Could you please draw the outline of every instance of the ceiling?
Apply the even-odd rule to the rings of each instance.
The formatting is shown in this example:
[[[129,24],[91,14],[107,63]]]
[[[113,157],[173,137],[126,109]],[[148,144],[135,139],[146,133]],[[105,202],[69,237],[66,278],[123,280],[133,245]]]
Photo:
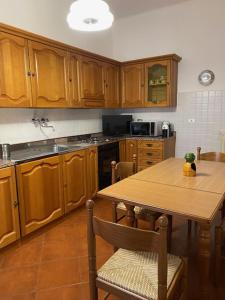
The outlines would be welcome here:
[[[184,2],[189,0],[105,0],[109,5],[116,18],[120,18],[138,14],[151,10],[161,8],[167,6],[171,6],[171,5]]]

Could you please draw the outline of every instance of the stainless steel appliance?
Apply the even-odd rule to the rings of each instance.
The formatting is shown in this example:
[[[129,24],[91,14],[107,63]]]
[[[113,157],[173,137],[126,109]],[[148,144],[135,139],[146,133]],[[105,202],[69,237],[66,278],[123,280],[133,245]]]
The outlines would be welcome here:
[[[163,121],[162,126],[162,137],[167,138],[171,136],[172,136],[172,124],[168,121]]]
[[[131,122],[130,127],[130,134],[133,136],[158,136],[162,135],[162,122],[160,121],[138,121],[136,122]]]
[[[1,158],[4,160],[9,160],[10,158],[10,144],[5,143],[7,144],[2,144],[1,147]]]

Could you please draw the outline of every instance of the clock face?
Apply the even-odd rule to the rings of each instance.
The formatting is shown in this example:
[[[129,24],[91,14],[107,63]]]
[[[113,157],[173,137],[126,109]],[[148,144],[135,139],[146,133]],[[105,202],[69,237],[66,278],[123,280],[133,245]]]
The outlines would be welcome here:
[[[213,80],[214,82],[215,77],[214,73],[212,71],[208,70],[205,70],[201,72],[198,78],[198,79],[200,83],[201,84],[205,86],[207,86],[211,84],[212,84]]]

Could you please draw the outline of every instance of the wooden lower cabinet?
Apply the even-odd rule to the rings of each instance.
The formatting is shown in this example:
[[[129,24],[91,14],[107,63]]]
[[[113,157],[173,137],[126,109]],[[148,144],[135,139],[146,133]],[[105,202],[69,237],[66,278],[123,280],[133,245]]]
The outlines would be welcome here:
[[[140,171],[146,168],[154,165],[170,157],[174,157],[175,155],[175,137],[170,137],[172,138],[161,140],[162,141],[156,140],[138,140],[137,143],[137,170]]]
[[[26,235],[63,215],[64,211],[63,200],[62,166],[60,156],[54,156],[52,157],[46,158],[22,164],[16,166],[18,195],[19,199],[20,217],[21,228],[22,236]]]
[[[119,159],[121,162],[125,162],[126,160],[126,140],[122,140],[120,141],[119,142]]]
[[[0,214],[1,218],[0,223],[0,249],[7,245],[19,239],[20,235],[19,223],[18,208],[15,177],[15,172],[14,167],[9,167],[0,169]]]
[[[137,140],[133,139],[129,140],[126,140],[126,161],[131,162],[133,161],[133,154],[136,154],[137,156]]]
[[[65,211],[66,213],[85,203],[87,196],[87,173],[86,164],[87,166],[86,157],[86,150],[77,151],[63,155],[63,167],[64,189],[64,193]]]
[[[98,191],[98,151],[97,147],[91,147],[85,151],[87,151],[87,181],[88,189],[87,198],[89,199],[93,199],[96,195]]]

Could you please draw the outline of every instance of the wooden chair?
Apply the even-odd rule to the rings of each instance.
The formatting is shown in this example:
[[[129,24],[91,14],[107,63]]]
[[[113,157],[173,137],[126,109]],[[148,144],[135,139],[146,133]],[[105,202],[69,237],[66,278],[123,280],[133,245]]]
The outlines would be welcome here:
[[[225,153],[219,152],[211,152],[201,153],[201,147],[197,147],[197,160],[215,161],[220,162],[225,162]],[[191,232],[192,222],[191,220],[188,220],[188,232]],[[225,205],[223,205],[223,208],[221,210],[222,218],[224,217]]]
[[[88,242],[89,274],[90,300],[98,300],[98,288],[102,289],[109,293],[128,300],[142,300],[146,299],[171,300],[186,299],[187,275],[187,263],[185,259],[172,255],[167,253],[167,229],[168,221],[166,216],[161,216],[159,220],[159,232],[143,230],[105,221],[93,216],[94,201],[88,200],[86,204],[88,215]],[[99,270],[96,270],[96,235],[100,237],[118,249],[106,262]]]
[[[117,163],[114,161],[111,162],[112,174],[112,184],[113,184],[130,176],[136,173],[136,154],[134,154],[133,157],[133,162],[121,162]],[[155,223],[158,218],[161,214],[150,210],[148,209],[143,209],[137,206],[136,205],[134,209],[135,213],[136,226],[137,228],[137,220],[139,219],[144,220],[149,222],[150,226],[150,230],[154,230],[155,228]],[[117,223],[118,222],[123,218],[126,216],[126,208],[123,202],[118,203],[114,202],[113,201],[112,206],[113,222]]]

